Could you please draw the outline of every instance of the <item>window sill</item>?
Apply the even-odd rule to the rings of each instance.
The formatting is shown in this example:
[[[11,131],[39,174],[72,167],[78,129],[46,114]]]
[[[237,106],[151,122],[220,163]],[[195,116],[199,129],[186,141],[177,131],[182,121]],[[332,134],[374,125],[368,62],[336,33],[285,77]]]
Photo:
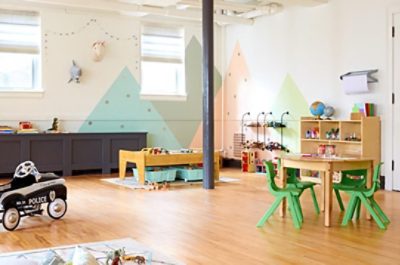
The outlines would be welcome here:
[[[7,91],[0,91],[0,97],[3,98],[8,98],[6,97],[13,98],[42,98],[44,95],[44,90],[25,91],[25,90],[12,90]]]
[[[147,94],[143,94],[139,96],[141,100],[158,101],[186,101],[187,99],[187,95],[165,95]]]

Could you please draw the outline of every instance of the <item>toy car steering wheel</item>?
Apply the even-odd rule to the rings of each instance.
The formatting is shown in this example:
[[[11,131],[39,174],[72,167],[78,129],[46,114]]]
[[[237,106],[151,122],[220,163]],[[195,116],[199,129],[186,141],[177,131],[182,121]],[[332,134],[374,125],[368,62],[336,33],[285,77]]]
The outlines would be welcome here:
[[[18,178],[22,178],[27,176],[27,175],[31,174],[35,176],[39,174],[33,162],[31,161],[25,161],[17,166],[16,171],[15,169],[14,177]]]

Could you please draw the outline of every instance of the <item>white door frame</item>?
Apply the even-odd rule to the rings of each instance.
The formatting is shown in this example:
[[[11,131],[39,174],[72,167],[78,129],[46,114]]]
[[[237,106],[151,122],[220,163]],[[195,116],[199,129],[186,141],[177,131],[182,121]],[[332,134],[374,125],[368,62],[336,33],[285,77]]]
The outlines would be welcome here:
[[[395,6],[388,9],[388,54],[388,86],[386,98],[386,109],[384,117],[385,122],[383,128],[384,130],[382,135],[384,140],[384,146],[385,150],[384,153],[386,164],[384,171],[385,179],[385,190],[393,190],[394,180],[391,162],[394,160],[394,148],[393,144],[394,134],[394,106],[392,103],[392,95],[395,91],[394,84],[394,51],[394,40],[392,36],[392,28],[394,25],[394,17],[396,14],[400,14],[400,6]],[[400,104],[400,94],[396,94],[396,104]],[[400,28],[396,28],[396,35],[400,33]],[[399,162],[396,167],[400,166]]]

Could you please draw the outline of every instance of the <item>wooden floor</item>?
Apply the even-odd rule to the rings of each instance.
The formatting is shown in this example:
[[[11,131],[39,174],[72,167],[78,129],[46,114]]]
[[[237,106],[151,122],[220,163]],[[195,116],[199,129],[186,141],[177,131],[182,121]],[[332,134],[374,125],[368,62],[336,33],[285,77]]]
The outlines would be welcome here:
[[[232,169],[222,171],[222,176],[239,177],[241,182],[220,184],[213,190],[205,190],[198,186],[171,189],[167,191],[135,191],[101,182],[102,175],[67,177],[69,210],[63,220],[55,221],[46,216],[24,218],[17,231],[7,232],[0,227],[0,252],[16,251],[95,241],[101,241],[129,237],[189,264],[400,264],[400,193],[380,191],[376,196],[377,200],[392,221],[387,231],[381,231],[374,222],[363,219],[346,227],[339,227],[343,214],[339,212],[336,202],[333,211],[333,228],[323,227],[323,215],[315,215],[308,190],[302,197],[302,204],[305,218],[303,228],[298,231],[292,226],[290,215],[283,220],[277,213],[260,229],[254,226],[274,199],[268,193],[263,175],[245,174]]]

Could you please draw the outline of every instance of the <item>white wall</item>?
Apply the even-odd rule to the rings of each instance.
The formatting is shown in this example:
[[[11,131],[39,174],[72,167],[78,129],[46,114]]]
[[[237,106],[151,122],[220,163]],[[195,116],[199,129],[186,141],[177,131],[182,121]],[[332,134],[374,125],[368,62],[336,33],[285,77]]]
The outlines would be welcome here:
[[[46,129],[51,127],[53,117],[58,117],[61,121],[62,129],[75,133],[114,82],[124,67],[128,67],[138,82],[140,81],[140,29],[141,21],[136,18],[117,15],[97,13],[91,13],[87,11],[74,11],[61,9],[39,8],[41,18],[42,40],[42,81],[43,93],[0,93],[0,124],[5,124],[17,127],[18,121],[25,120],[31,121],[40,129]],[[157,23],[162,23],[180,25],[185,27],[185,39],[187,45],[194,35],[201,43],[201,23],[184,23],[165,19],[164,21],[158,20]],[[101,62],[93,62],[91,50],[93,42],[103,39],[106,43],[106,50],[104,58]],[[69,70],[72,64],[72,60],[75,60],[83,72],[80,84],[71,83],[66,84],[70,77]],[[13,5],[4,5],[0,3],[0,7],[13,8]],[[85,24],[92,19],[96,19],[97,23]],[[25,9],[20,4],[14,8]],[[223,63],[219,56],[217,64]],[[219,37],[220,28],[215,29]],[[217,43],[221,42],[220,38],[216,38]],[[133,36],[138,38],[129,40]],[[70,32],[75,32],[74,36]],[[65,33],[70,33],[67,37]],[[117,36],[121,40],[116,40]]]
[[[287,9],[277,15],[258,19],[253,27],[245,26],[231,26],[227,28],[226,37],[226,54],[227,62],[231,57],[235,46],[238,41],[248,66],[251,80],[257,92],[248,102],[241,102],[257,112],[268,109],[278,92],[286,75],[290,74],[309,103],[319,100],[336,108],[335,118],[348,119],[352,106],[356,102],[372,102],[377,105],[378,113],[382,119],[382,136],[383,160],[389,165],[388,157],[391,141],[387,142],[388,115],[391,110],[388,95],[391,90],[388,71],[389,63],[389,34],[391,25],[389,21],[389,11],[392,6],[400,5],[400,1],[380,0],[331,0],[330,3],[312,8],[295,8]],[[354,95],[346,95],[341,87],[339,76],[347,72],[368,69],[379,69],[378,75],[379,83],[372,85],[370,93]],[[391,188],[391,172],[388,165],[385,171],[387,188]]]

